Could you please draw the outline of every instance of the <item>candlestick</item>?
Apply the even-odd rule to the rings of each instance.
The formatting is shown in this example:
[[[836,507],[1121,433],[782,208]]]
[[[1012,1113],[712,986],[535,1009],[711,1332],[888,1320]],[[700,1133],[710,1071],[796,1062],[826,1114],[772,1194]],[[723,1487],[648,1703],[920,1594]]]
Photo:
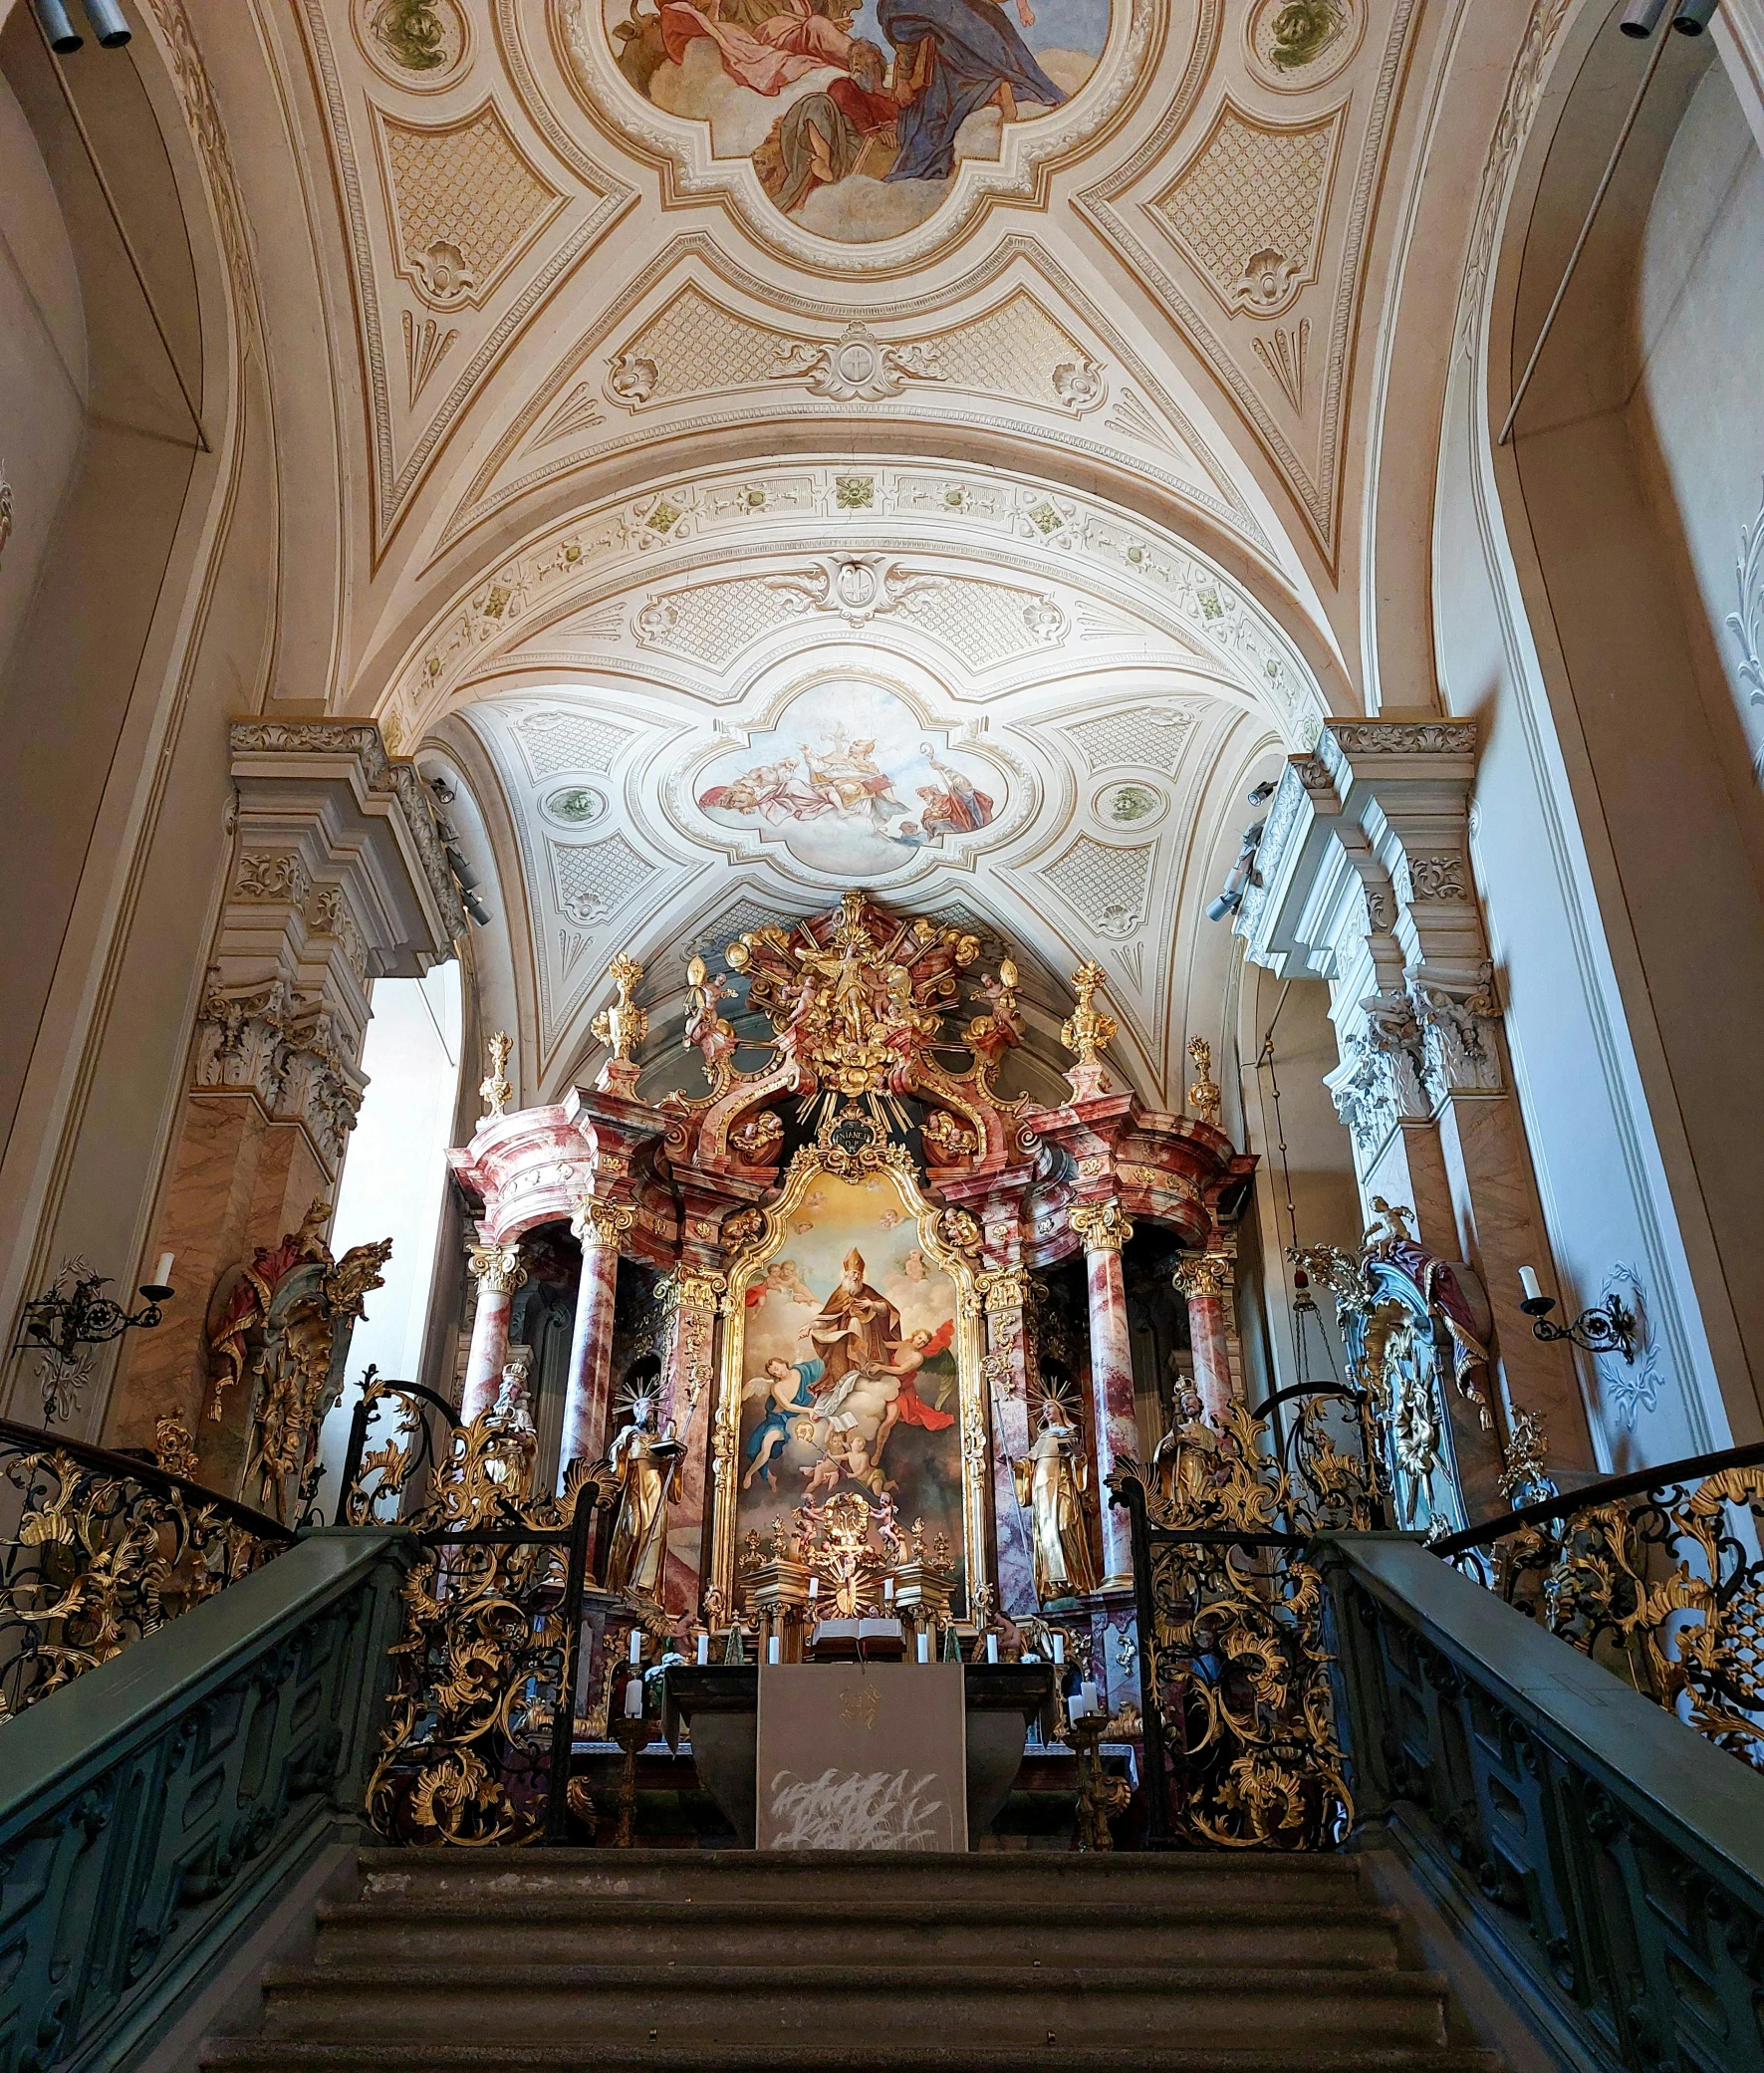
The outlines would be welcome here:
[[[710,1637],[708,1632],[701,1632],[696,1636],[695,1660],[697,1667],[707,1667],[709,1660],[709,1651]]]
[[[986,1660],[988,1664],[995,1665],[999,1662],[999,1648],[997,1635],[989,1632],[986,1638]]]
[[[1533,1267],[1527,1265],[1519,1267],[1519,1275],[1524,1299],[1528,1301],[1538,1300],[1542,1293],[1538,1275]]]

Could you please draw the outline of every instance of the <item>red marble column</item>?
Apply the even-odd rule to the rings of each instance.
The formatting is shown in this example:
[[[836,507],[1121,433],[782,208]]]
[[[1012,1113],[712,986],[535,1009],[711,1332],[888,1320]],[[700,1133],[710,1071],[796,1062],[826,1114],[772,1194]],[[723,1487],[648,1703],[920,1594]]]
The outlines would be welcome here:
[[[1173,1277],[1175,1289],[1186,1297],[1194,1368],[1195,1389],[1201,1400],[1207,1424],[1220,1427],[1233,1401],[1226,1326],[1224,1297],[1232,1278],[1232,1261],[1223,1253],[1202,1253],[1179,1262]]]
[[[616,1286],[620,1238],[633,1221],[631,1209],[584,1197],[571,1221],[582,1244],[583,1258],[563,1409],[558,1465],[558,1487],[561,1493],[568,1469],[576,1460],[598,1461],[606,1451]]]
[[[1127,1512],[1111,1503],[1107,1482],[1124,1458],[1135,1457],[1139,1450],[1131,1347],[1121,1256],[1122,1245],[1133,1235],[1133,1226],[1115,1199],[1074,1207],[1070,1222],[1085,1244],[1088,1284],[1092,1386],[1104,1557],[1103,1591],[1132,1589],[1133,1577],[1131,1537]]]
[[[526,1279],[517,1244],[474,1246],[468,1257],[468,1269],[479,1285],[460,1413],[461,1422],[469,1423],[495,1404],[507,1351],[512,1297]]]

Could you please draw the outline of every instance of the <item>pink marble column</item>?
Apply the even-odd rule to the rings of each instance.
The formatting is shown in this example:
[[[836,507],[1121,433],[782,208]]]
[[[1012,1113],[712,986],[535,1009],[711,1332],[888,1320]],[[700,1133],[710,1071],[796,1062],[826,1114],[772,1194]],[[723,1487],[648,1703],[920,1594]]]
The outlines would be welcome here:
[[[1123,1459],[1136,1456],[1139,1450],[1131,1347],[1120,1249],[1133,1234],[1133,1226],[1115,1199],[1074,1207],[1070,1222],[1085,1244],[1088,1286],[1092,1387],[1104,1558],[1103,1591],[1129,1590],[1133,1583],[1131,1536],[1127,1511],[1111,1504],[1108,1481]]]
[[[558,1488],[561,1493],[568,1470],[576,1460],[600,1461],[607,1447],[615,1301],[620,1239],[633,1221],[631,1209],[584,1197],[571,1221],[582,1244],[582,1267],[567,1377],[558,1461]]]
[[[1200,1397],[1206,1422],[1219,1428],[1233,1401],[1226,1326],[1224,1297],[1232,1282],[1232,1261],[1223,1253],[1202,1253],[1180,1261],[1173,1276],[1175,1288],[1186,1297],[1196,1392]]]
[[[460,1413],[461,1422],[469,1423],[496,1403],[507,1353],[512,1296],[527,1279],[517,1245],[487,1244],[473,1247],[468,1257],[468,1269],[479,1285]]]

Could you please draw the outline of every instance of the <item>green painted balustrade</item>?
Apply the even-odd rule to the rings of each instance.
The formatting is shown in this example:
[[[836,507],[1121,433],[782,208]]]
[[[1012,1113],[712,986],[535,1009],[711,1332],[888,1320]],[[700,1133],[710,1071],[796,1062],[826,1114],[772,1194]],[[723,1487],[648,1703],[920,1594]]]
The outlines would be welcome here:
[[[319,1531],[0,1725],[0,2073],[79,2072],[126,2063],[220,1958],[257,1910],[360,1814],[387,1684],[386,1652],[398,1631],[407,1540],[395,1530]]]

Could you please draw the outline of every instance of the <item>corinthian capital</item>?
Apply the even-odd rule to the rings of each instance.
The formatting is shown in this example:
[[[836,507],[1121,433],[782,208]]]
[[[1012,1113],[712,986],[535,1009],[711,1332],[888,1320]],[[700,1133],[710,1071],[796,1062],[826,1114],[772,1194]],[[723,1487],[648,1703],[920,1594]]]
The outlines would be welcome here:
[[[479,1283],[480,1290],[511,1295],[525,1283],[527,1276],[517,1245],[489,1244],[471,1247],[468,1257],[468,1270]]]
[[[1083,1241],[1087,1252],[1100,1250],[1119,1251],[1134,1234],[1134,1226],[1123,1210],[1118,1198],[1112,1197],[1104,1201],[1076,1206],[1070,1212],[1070,1225]]]
[[[1186,1256],[1178,1261],[1171,1278],[1177,1292],[1189,1299],[1220,1299],[1231,1290],[1233,1278],[1233,1262],[1228,1254],[1206,1252]]]
[[[579,1200],[571,1221],[571,1228],[585,1248],[603,1246],[617,1248],[623,1237],[631,1227],[634,1219],[630,1208],[585,1196]]]

